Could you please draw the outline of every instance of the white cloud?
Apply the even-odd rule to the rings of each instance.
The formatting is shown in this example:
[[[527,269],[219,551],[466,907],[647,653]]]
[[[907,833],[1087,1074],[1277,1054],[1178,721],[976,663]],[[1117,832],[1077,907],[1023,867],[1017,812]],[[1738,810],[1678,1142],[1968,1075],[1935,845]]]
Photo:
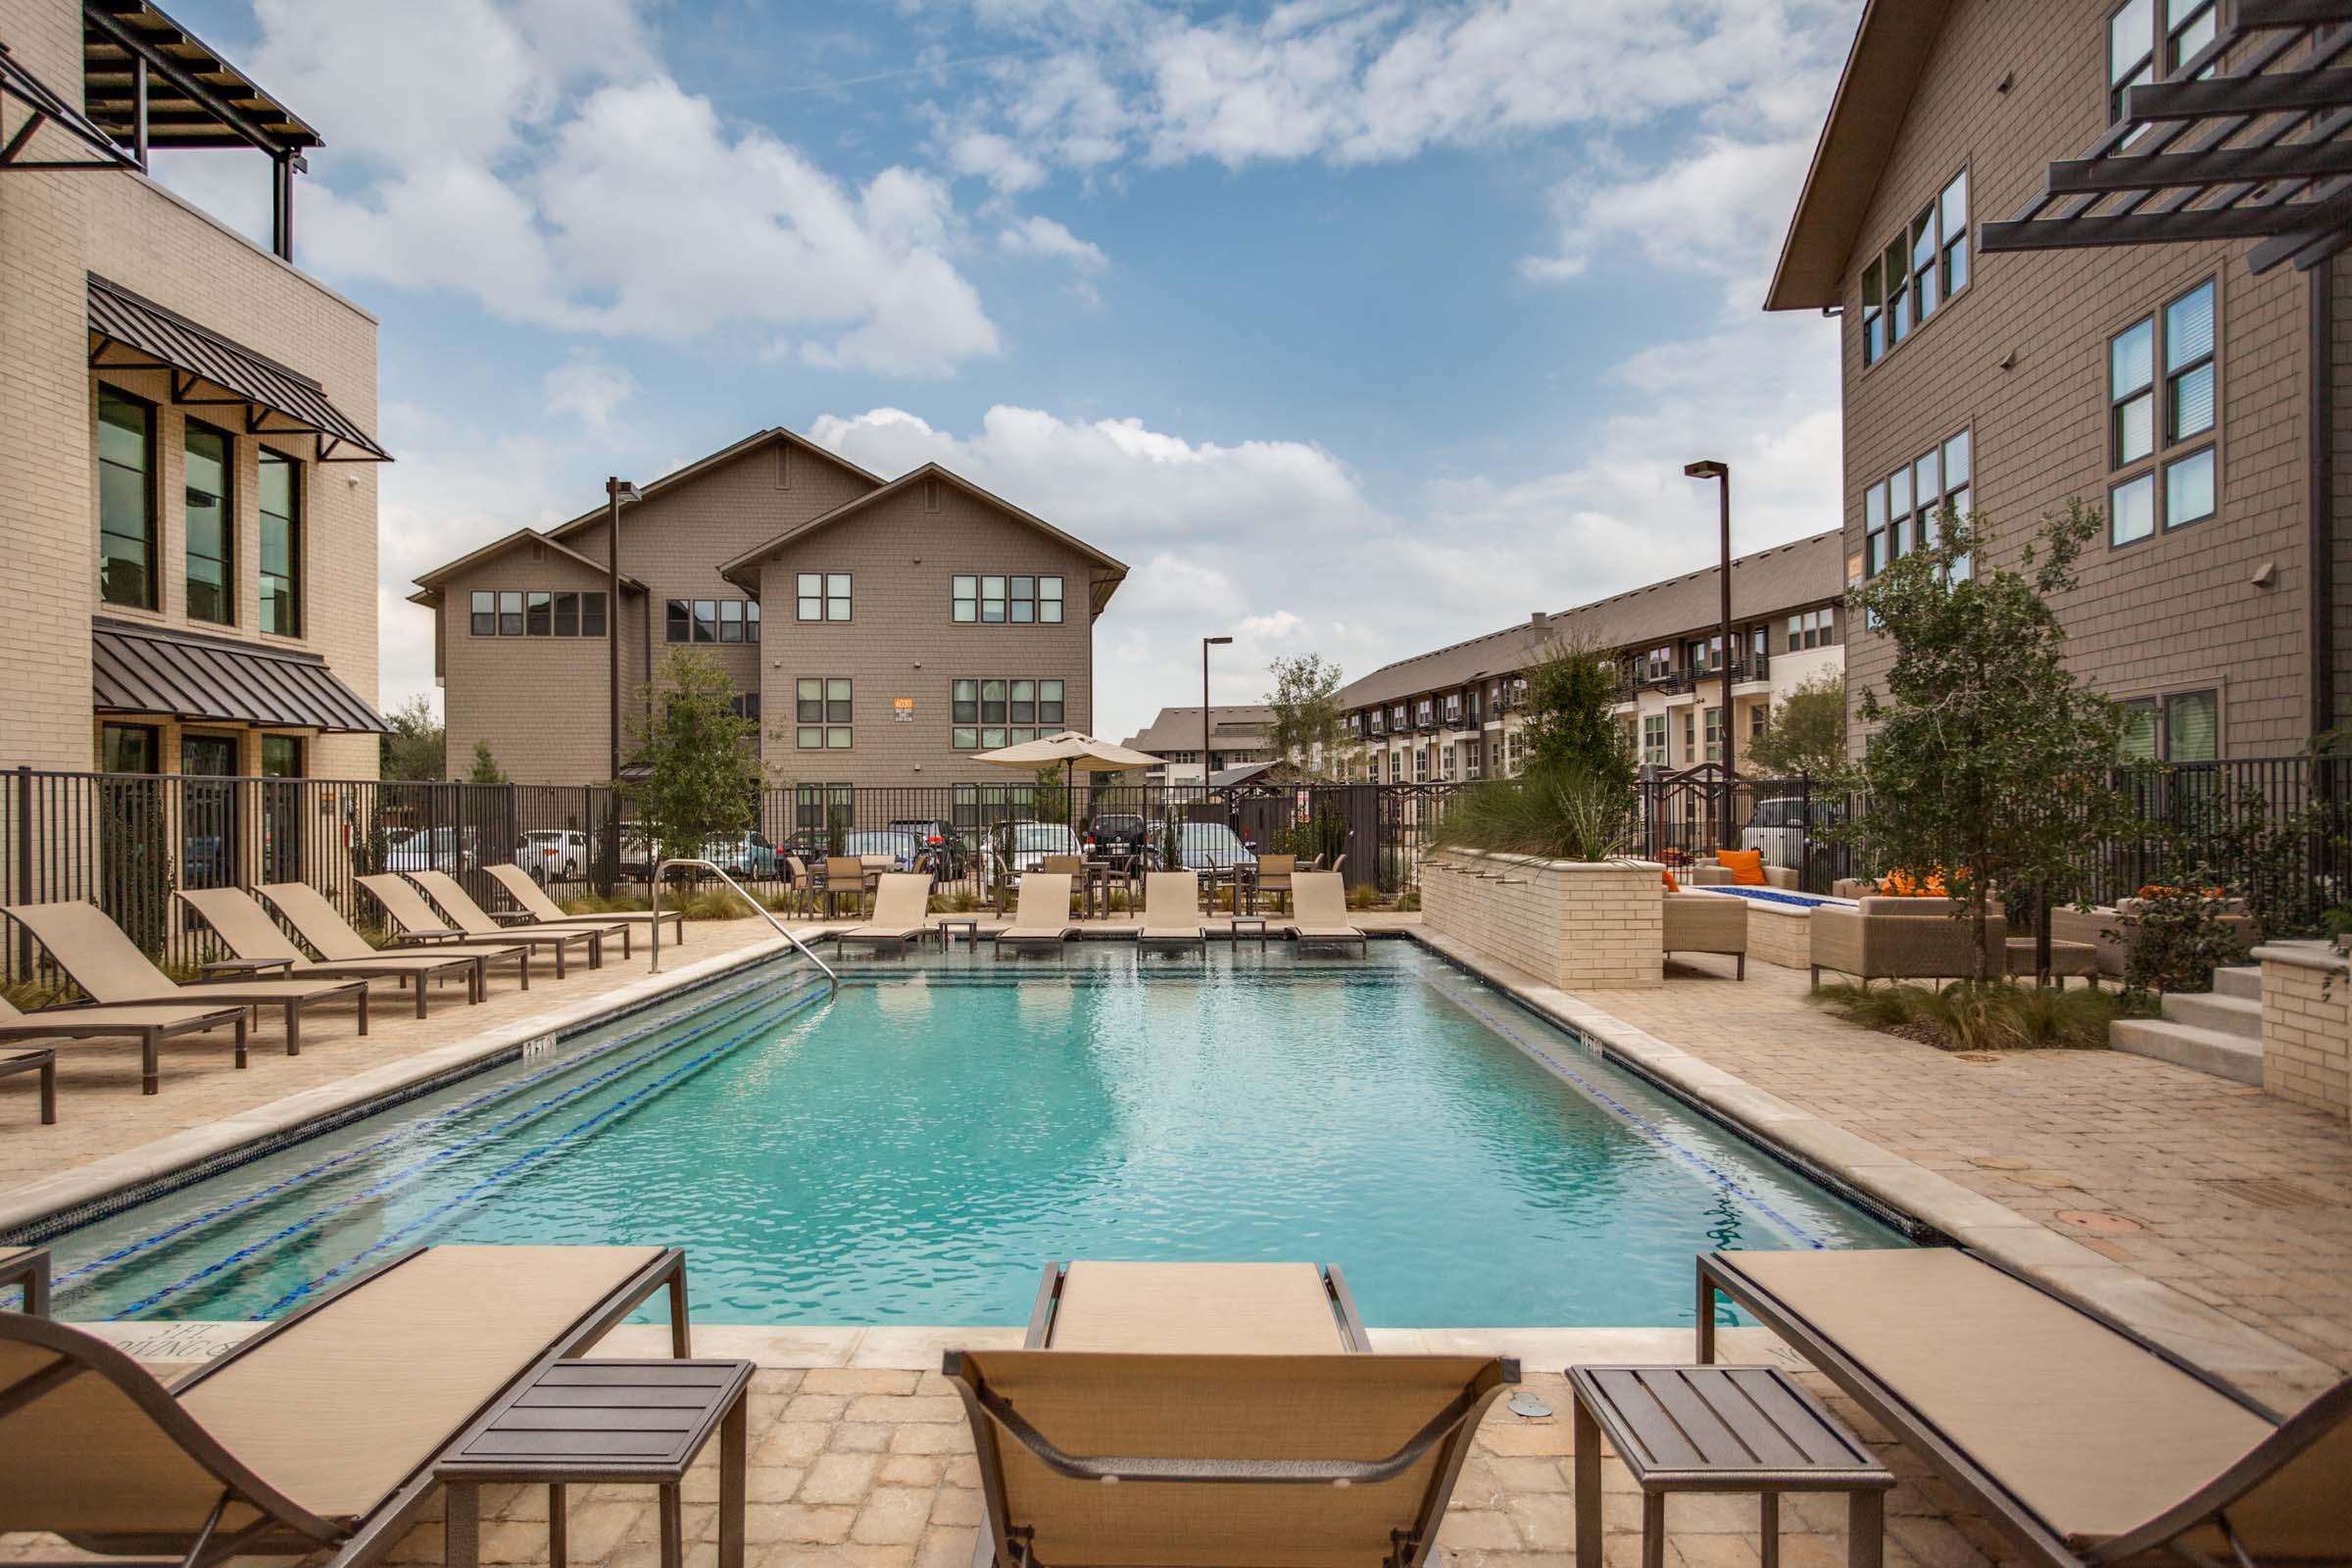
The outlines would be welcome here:
[[[612,364],[593,348],[574,348],[563,364],[549,370],[543,378],[543,394],[549,410],[571,414],[592,429],[602,430],[610,426],[616,412],[636,391],[636,382],[624,368]]]
[[[999,235],[1000,248],[1010,254],[1065,260],[1082,272],[1101,271],[1107,264],[1107,259],[1099,246],[1076,236],[1060,222],[1039,216],[1033,216],[1007,225]]]
[[[992,132],[974,131],[956,137],[948,149],[949,164],[957,173],[984,177],[999,194],[1017,194],[1044,184],[1048,174],[1043,163],[1023,153],[1009,137]]]

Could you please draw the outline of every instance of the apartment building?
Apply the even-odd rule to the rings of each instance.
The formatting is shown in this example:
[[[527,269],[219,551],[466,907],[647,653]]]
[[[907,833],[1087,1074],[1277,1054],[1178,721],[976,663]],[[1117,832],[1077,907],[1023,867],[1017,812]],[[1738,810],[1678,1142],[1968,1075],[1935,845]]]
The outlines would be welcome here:
[[[1146,728],[1122,743],[1128,747],[1162,759],[1162,766],[1147,770],[1149,782],[1199,786],[1205,774],[1213,780],[1220,771],[1258,765],[1272,760],[1267,733],[1272,721],[1272,709],[1261,705],[1219,705],[1208,708],[1206,732],[1200,706],[1163,708]]]
[[[294,111],[144,0],[0,0],[0,530],[9,569],[0,575],[0,654],[12,690],[0,712],[0,762],[122,772],[374,778],[377,768],[376,462],[376,321],[292,265],[295,176],[318,136]],[[199,149],[273,190],[273,249],[264,250],[147,176],[157,149]]]
[[[1764,729],[1776,697],[1844,667],[1840,533],[1829,531],[1736,559],[1732,562],[1733,646],[1723,648],[1720,564],[1557,612],[1535,612],[1526,622],[1382,667],[1343,688],[1339,696],[1350,752],[1347,776],[1381,783],[1449,783],[1516,772],[1524,760],[1525,670],[1569,643],[1614,651],[1622,672],[1616,714],[1642,764],[1671,771],[1721,759],[1725,715],[1720,684],[1729,659],[1735,746]]]
[[[1840,337],[1844,420],[1844,578],[1858,583],[1932,541],[1944,504],[1993,525],[1990,559],[2015,562],[2042,518],[2078,500],[2103,514],[2078,589],[2058,605],[2076,670],[2132,710],[2132,753],[2179,760],[2289,753],[2347,716],[2345,544],[2336,523],[2348,430],[2337,338],[2352,316],[2332,255],[2346,237],[2341,217],[2304,199],[2332,193],[2291,173],[2328,153],[2313,120],[2255,112],[2238,71],[2306,59],[2309,27],[2235,31],[2236,11],[2212,0],[1872,0],[1863,15],[1769,294],[1768,309],[1823,311]],[[1884,680],[1893,652],[1884,636],[1852,628],[1849,691]],[[2317,98],[2269,93],[2308,111]]]
[[[413,600],[433,610],[435,657],[453,763],[482,743],[517,783],[577,784],[611,777],[610,638],[619,638],[623,710],[632,721],[647,711],[673,651],[708,654],[735,684],[738,710],[760,723],[760,760],[770,785],[796,785],[813,802],[854,786],[1002,784],[1004,773],[971,760],[974,754],[1091,722],[1094,624],[1128,570],[1115,559],[934,464],[888,481],[785,429],[760,431],[638,490],[639,499],[619,508],[619,572],[610,567],[611,511],[602,505],[550,531],[520,530],[420,576]]]

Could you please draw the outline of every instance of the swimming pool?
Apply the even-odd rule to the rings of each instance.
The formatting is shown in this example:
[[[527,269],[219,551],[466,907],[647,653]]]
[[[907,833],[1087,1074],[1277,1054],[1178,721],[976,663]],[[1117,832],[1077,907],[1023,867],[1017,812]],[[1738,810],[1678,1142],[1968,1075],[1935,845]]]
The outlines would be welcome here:
[[[695,1317],[709,1322],[970,1325],[1022,1322],[1045,1258],[1327,1259],[1344,1265],[1367,1321],[1378,1326],[1674,1325],[1691,1320],[1691,1253],[1712,1247],[1900,1246],[1898,1236],[1462,972],[1404,943],[1380,943],[1360,961],[1219,945],[1205,959],[1140,959],[1131,944],[1076,944],[1059,960],[995,960],[983,951],[851,969],[832,1000],[805,966],[775,966],[718,981],[662,1011],[620,1021],[69,1233],[56,1241],[60,1316],[213,1319],[277,1316],[362,1268],[424,1242],[662,1243],[687,1249]]]

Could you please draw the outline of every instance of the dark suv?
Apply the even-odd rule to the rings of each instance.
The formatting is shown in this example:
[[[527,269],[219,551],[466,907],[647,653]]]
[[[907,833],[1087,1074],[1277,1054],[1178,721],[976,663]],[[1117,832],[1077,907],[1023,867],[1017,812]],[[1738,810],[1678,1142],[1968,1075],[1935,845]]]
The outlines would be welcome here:
[[[914,834],[932,858],[935,881],[959,881],[965,873],[970,852],[960,839],[955,825],[942,819],[895,819],[888,824],[890,828]]]
[[[1146,818],[1139,814],[1104,813],[1097,816],[1089,823],[1085,836],[1086,851],[1090,856],[1106,858],[1130,858],[1144,854],[1148,844],[1149,832]]]

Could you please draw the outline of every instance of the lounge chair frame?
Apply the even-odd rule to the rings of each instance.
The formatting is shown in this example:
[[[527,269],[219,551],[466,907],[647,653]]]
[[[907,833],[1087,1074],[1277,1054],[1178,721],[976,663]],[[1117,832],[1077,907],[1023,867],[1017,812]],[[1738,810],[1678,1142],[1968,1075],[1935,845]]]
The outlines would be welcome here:
[[[252,1011],[246,1006],[208,1008],[191,1002],[192,1015],[184,1020],[133,1027],[93,1018],[87,1022],[75,1021],[72,1014],[84,1008],[74,1006],[39,1009],[0,1023],[0,1044],[43,1038],[89,1039],[114,1037],[138,1039],[141,1054],[141,1094],[154,1095],[160,1092],[160,1041],[181,1035],[209,1032],[225,1024],[233,1026],[234,1067],[244,1070],[249,1064],[249,1028]]]
[[[549,946],[557,956],[559,980],[564,976],[564,954],[568,943],[585,937],[590,968],[595,969],[603,965],[605,937],[619,932],[626,958],[629,955],[630,937],[626,926],[523,924],[505,920],[480,906],[458,880],[445,871],[429,870],[397,874],[442,915],[454,920],[462,941],[492,943],[514,942],[534,947]],[[369,877],[361,880],[373,893]],[[488,925],[470,923],[476,917]]]
[[[430,1250],[419,1247],[334,1288],[166,1389],[119,1349],[43,1319],[11,1324],[11,1334],[58,1353],[58,1364],[0,1395],[9,1403],[30,1398],[76,1375],[104,1376],[131,1398],[188,1454],[222,1483],[221,1496],[193,1538],[84,1535],[65,1538],[79,1548],[105,1553],[127,1568],[211,1568],[240,1554],[307,1552],[333,1546],[328,1568],[360,1568],[388,1552],[430,1498],[438,1454],[428,1456],[373,1511],[351,1527],[309,1512],[235,1458],[183,1408],[177,1396],[341,1298]],[[673,1248],[662,1251],[563,1335],[485,1403],[484,1408],[548,1366],[594,1345],[658,1290],[668,1287],[673,1355],[691,1355],[683,1250]],[[240,1502],[260,1515],[252,1524],[228,1536],[218,1535],[219,1521]],[[89,1568],[86,1559],[66,1559],[29,1568]]]
[[[567,915],[521,867],[513,865],[487,865],[482,869],[499,883],[517,906],[514,917],[532,919],[543,925],[597,924],[622,931],[624,960],[631,956],[629,931],[639,925],[653,926],[665,921],[671,926],[673,941],[683,946],[684,911],[676,909],[656,912],[616,911],[599,915]],[[530,908],[529,898],[536,898],[548,905],[553,913]],[[509,917],[506,911],[484,910],[502,923]]]
[[[456,973],[466,981],[467,1004],[480,1004],[486,994],[486,954],[386,953],[368,959],[311,959],[288,938],[287,945],[299,956],[284,960],[286,978],[394,978],[403,989],[414,989],[415,1017],[427,1018],[429,995],[424,982],[427,977],[440,981]],[[274,919],[251,893],[235,888],[178,890],[173,896],[186,904],[241,961],[277,964],[279,957],[244,951],[204,905],[207,897],[231,894],[252,904],[255,913],[276,931]]]
[[[48,1316],[51,1282],[51,1256],[47,1248],[35,1246],[0,1251],[0,1286],[13,1284],[21,1288],[23,1295],[23,1310],[27,1316],[44,1317]]]
[[[1372,1353],[1368,1333],[1339,1264],[1329,1263],[1316,1265],[1328,1298],[1333,1306],[1346,1351],[1357,1353]],[[1039,1289],[1028,1323],[1023,1348],[1047,1348],[1070,1264],[1069,1260],[1051,1260],[1044,1265]]]
[[[1740,1270],[1736,1253],[1697,1254],[1696,1360],[1713,1363],[1716,1348],[1715,1297],[1719,1294],[1747,1311],[1794,1348],[1950,1483],[2034,1561],[2055,1568],[2097,1568],[2165,1544],[2207,1519],[2289,1461],[2303,1445],[2352,1413],[2352,1382],[2345,1382],[2289,1421],[2241,1391],[2105,1315],[2065,1299],[2021,1273],[1975,1253],[1968,1254],[2102,1326],[2278,1428],[2280,1432],[2159,1519],[2088,1550],[2077,1550],[1966,1451],[1947,1440],[1931,1421],[1776,1294]]]

